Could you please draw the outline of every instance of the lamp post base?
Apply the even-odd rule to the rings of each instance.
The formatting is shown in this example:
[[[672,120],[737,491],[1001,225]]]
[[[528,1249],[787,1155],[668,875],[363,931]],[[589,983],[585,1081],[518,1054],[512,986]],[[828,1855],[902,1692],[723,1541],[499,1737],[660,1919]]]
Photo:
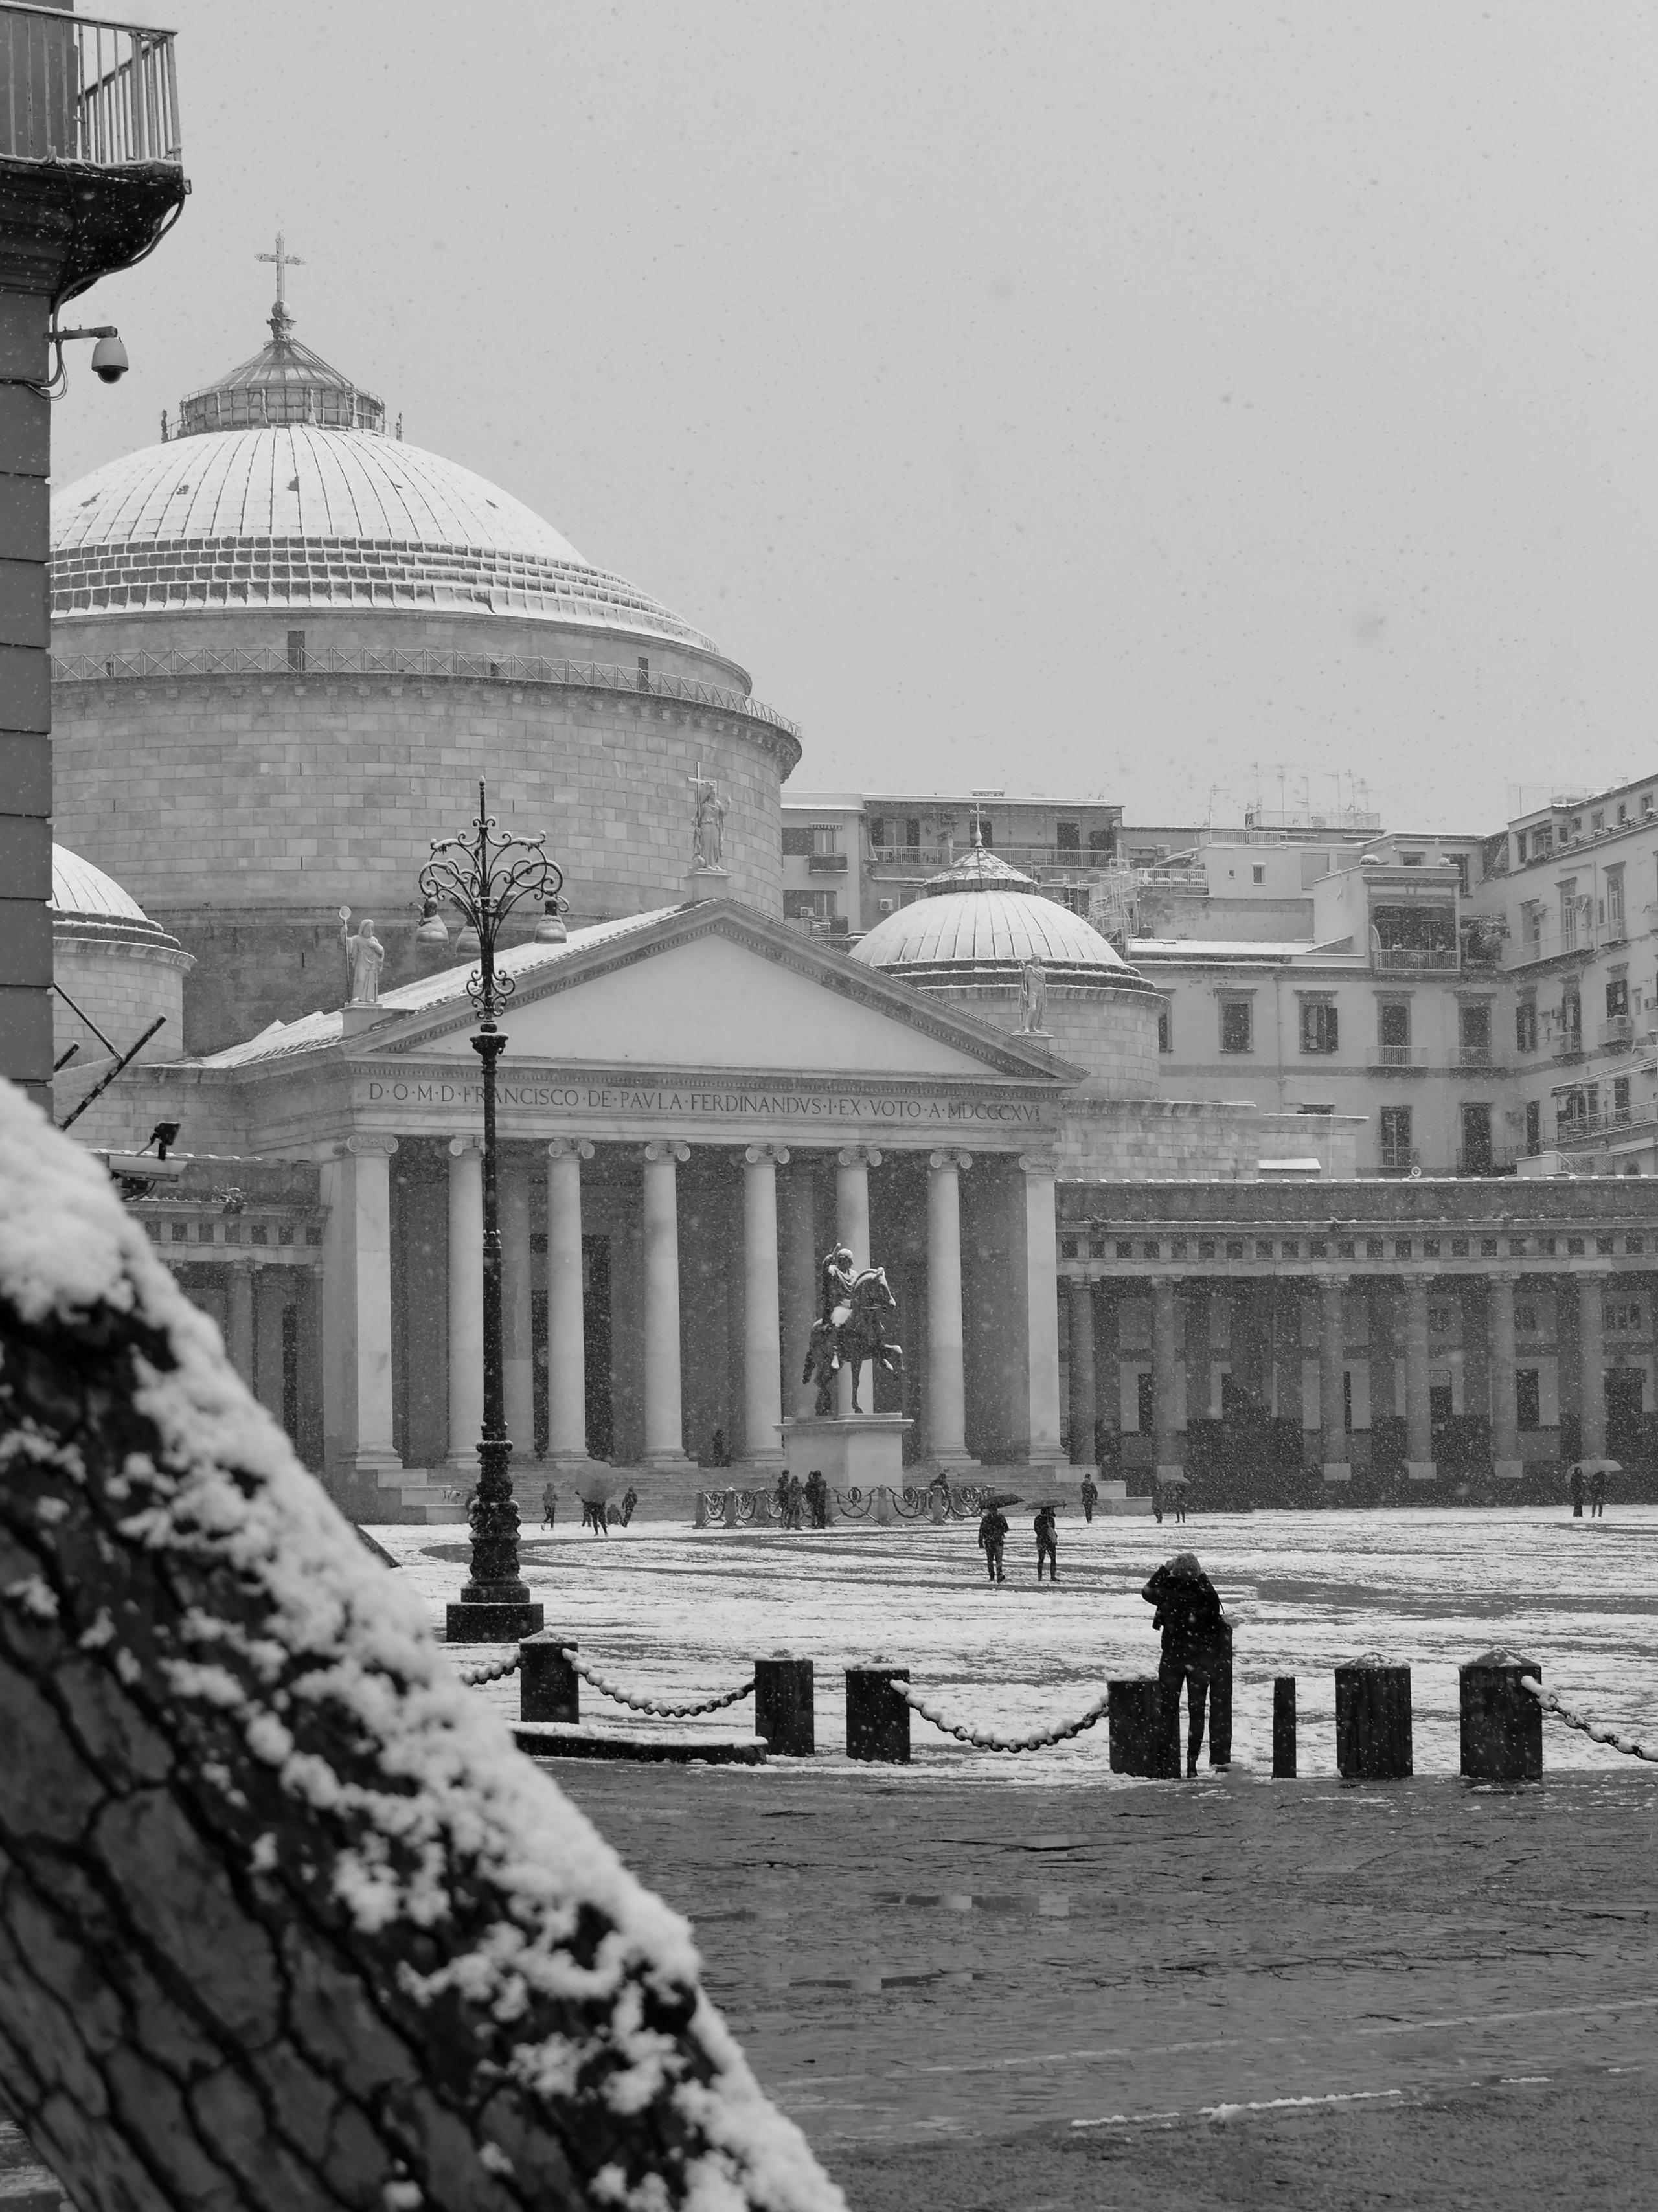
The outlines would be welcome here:
[[[515,1642],[542,1632],[546,1623],[543,1605],[527,1601],[469,1601],[449,1602],[446,1609],[446,1638],[449,1644],[502,1644]]]

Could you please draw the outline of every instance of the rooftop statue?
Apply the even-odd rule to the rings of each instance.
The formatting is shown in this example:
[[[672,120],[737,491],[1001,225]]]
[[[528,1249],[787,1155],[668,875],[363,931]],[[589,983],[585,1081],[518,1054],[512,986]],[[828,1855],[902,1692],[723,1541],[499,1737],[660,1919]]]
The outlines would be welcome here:
[[[350,908],[340,908],[341,934],[348,965],[348,992],[346,1004],[352,1006],[377,1006],[379,977],[385,957],[385,947],[375,935],[373,920],[365,917],[357,933],[347,934]]]
[[[1046,992],[1047,988],[1045,972],[1041,963],[1034,958],[1028,958],[1022,963],[1020,978],[1020,1030],[1024,1033],[1039,1034],[1045,1031]]]
[[[722,872],[723,825],[728,807],[720,795],[717,781],[703,778],[699,763],[698,774],[690,780],[695,795],[693,823],[693,869],[703,872]]]

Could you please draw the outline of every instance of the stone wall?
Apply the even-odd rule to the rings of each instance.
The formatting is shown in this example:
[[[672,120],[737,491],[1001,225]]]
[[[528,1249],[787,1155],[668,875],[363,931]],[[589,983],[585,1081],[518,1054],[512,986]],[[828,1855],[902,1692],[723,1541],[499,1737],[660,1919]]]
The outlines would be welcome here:
[[[1082,1092],[1119,1099],[1141,1099],[1155,1095],[1159,1086],[1158,1015],[1161,1000],[1153,992],[1134,988],[1048,982],[1043,1035],[1030,1041],[1085,1072]],[[928,984],[926,995],[1009,1032],[1020,1032],[1020,992],[1015,983],[1003,988],[948,988]]]
[[[157,1014],[165,1017],[165,1025],[142,1049],[136,1062],[178,1060],[184,1051],[183,998],[189,956],[174,947],[117,941],[95,933],[78,934],[59,924],[54,931],[54,975],[68,999],[55,991],[52,999],[54,1063],[74,1044],[80,1048],[70,1069],[108,1058],[106,1046],[67,1002],[72,1000],[120,1053],[127,1051]]]

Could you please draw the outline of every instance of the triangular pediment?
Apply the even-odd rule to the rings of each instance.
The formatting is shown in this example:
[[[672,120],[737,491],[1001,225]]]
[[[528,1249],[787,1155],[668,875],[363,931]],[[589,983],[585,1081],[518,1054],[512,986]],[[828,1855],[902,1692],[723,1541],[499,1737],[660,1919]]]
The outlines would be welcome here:
[[[1073,1072],[1021,1040],[945,1007],[761,916],[732,906],[714,905],[674,913],[645,930],[583,949],[577,937],[558,960],[521,973],[500,1023],[509,1039],[504,1061],[800,1073],[1064,1080]],[[475,1064],[470,1042],[477,1024],[458,970],[456,993],[363,1040],[358,1050]]]

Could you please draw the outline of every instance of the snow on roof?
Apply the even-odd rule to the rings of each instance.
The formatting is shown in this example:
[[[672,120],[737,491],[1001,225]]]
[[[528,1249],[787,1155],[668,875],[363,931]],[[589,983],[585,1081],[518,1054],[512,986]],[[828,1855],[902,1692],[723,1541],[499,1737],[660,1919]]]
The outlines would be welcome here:
[[[199,1065],[210,1068],[234,1068],[326,1048],[341,1040],[344,1014],[338,1009],[302,1017],[289,1024],[272,1023],[253,1037],[204,1058]],[[497,954],[495,965],[518,983],[580,952],[631,935],[680,909],[670,907],[572,930],[562,945],[527,942]],[[470,959],[383,994],[378,1003],[388,1017],[435,1007],[464,997],[467,977],[475,971],[476,962]]]
[[[1166,939],[1131,939],[1129,948],[1131,961],[1164,959],[1207,962],[1346,958],[1349,954],[1333,951],[1306,939],[1285,940]]]
[[[8,1481],[41,1487],[58,1505],[33,1516],[29,1539],[37,1569],[3,1595],[70,1636],[81,1671],[107,1669],[112,1702],[136,1681],[169,1705],[172,1728],[206,1744],[231,1723],[247,1747],[234,1773],[212,1757],[179,1758],[163,1770],[180,1821],[241,1843],[247,1821],[274,1818],[296,1858],[282,1860],[270,1829],[250,1843],[246,1880],[308,1881],[298,1837],[322,1860],[316,1878],[347,1920],[358,1970],[457,2013],[434,2030],[466,2051],[462,2020],[484,2023],[501,2080],[491,2097],[456,2101],[450,2126],[468,2131],[487,2172],[503,2153],[497,2130],[550,2130],[568,2153],[637,2124],[683,2147],[672,2176],[607,2166],[580,2175],[582,2200],[662,2212],[673,2203],[711,2212],[845,2212],[798,2130],[767,2101],[725,2024],[698,1987],[698,1958],[686,1923],[641,1885],[582,1814],[515,1746],[506,1718],[460,1680],[418,1597],[374,1559],[229,1363],[218,1328],[188,1299],[119,1201],[104,1169],[14,1088],[0,1084],[0,1307],[36,1327],[113,1313],[153,1331],[161,1346],[137,1362],[136,1412],[155,1434],[100,1457],[20,1430]],[[92,1503],[112,1583],[176,1574],[184,1594],[130,1636],[100,1607],[99,1590],[65,1571],[70,1544],[90,1555],[83,1492]],[[411,1984],[410,1942],[418,1937],[430,1962]],[[249,1808],[253,1775],[280,1813]],[[421,2165],[455,2154],[426,2142]]]

